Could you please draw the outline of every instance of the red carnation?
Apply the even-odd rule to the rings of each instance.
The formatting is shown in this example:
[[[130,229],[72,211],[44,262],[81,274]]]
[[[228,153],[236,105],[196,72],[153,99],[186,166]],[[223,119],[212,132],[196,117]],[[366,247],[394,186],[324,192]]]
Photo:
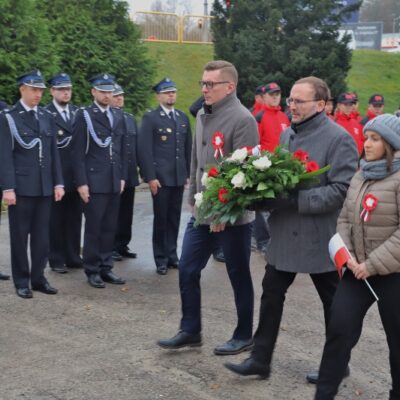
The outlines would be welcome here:
[[[219,201],[223,203],[227,203],[228,201],[225,196],[228,192],[229,191],[225,188],[220,188],[218,192],[218,197]]]
[[[293,154],[293,156],[302,162],[307,162],[309,157],[308,153],[307,152],[300,149],[297,149]]]
[[[219,172],[217,168],[215,167],[211,167],[208,172],[208,176],[210,177],[214,177],[214,178],[218,176]]]
[[[313,161],[310,161],[306,163],[306,170],[307,172],[311,172],[319,170],[320,168],[317,162]]]

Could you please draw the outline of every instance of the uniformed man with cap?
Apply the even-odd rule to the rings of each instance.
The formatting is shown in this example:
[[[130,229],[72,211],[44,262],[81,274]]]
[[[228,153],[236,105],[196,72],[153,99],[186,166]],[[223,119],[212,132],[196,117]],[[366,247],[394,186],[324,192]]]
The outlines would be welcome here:
[[[57,201],[61,200],[64,194],[62,171],[56,140],[56,128],[53,117],[46,109],[38,106],[45,88],[44,80],[39,70],[35,70],[20,76],[17,80],[21,98],[11,109],[0,116],[0,155],[2,171],[0,175],[2,189],[5,203],[8,205],[10,234],[12,275],[18,296],[25,298],[32,298],[31,288],[46,294],[57,294],[57,289],[51,287],[44,275],[44,270],[47,262],[49,250],[49,222],[51,209],[52,197]],[[27,251],[29,237],[31,268],[29,268],[29,260]]]
[[[0,101],[0,112],[8,108],[7,103],[3,102],[5,101]],[[0,280],[9,280],[10,278],[10,276],[1,272],[0,273]],[[2,189],[0,185],[0,205],[1,207],[2,197]],[[1,209],[0,211],[0,219],[1,217]]]
[[[123,114],[120,109],[110,107],[115,83],[113,76],[106,74],[100,74],[91,78],[90,82],[92,87],[91,91],[94,101],[90,106],[79,109],[76,114],[73,127],[72,147],[75,185],[84,204],[85,224],[83,254],[83,264],[90,286],[97,288],[105,288],[105,282],[115,284],[125,284],[124,280],[112,272],[113,264],[112,255],[117,225],[120,195],[124,189],[127,173],[127,161],[124,153],[126,132]]]
[[[117,232],[115,238],[113,256],[114,260],[122,260],[123,257],[128,258],[137,258],[136,253],[130,251],[128,244],[130,243],[132,235],[132,225],[135,191],[135,187],[139,185],[137,155],[137,137],[138,131],[136,121],[133,114],[123,111],[125,126],[126,124],[126,138],[125,142],[128,167],[128,172],[127,179],[125,183],[125,188],[121,196],[118,220]],[[124,106],[124,91],[120,85],[115,84],[112,101],[112,106],[122,110]]]
[[[80,256],[81,227],[82,221],[82,207],[79,195],[76,190],[73,180],[73,167],[71,154],[72,126],[73,120],[78,107],[70,103],[72,94],[72,84],[70,76],[63,72],[51,77],[47,82],[50,87],[50,92],[53,99],[46,107],[49,112],[53,115],[57,129],[57,145],[60,156],[64,181],[65,195],[60,202],[53,202],[50,223],[50,246],[49,263],[52,270],[59,273],[64,273],[68,272],[68,268],[78,268],[82,267],[82,260]]]
[[[154,215],[153,228],[153,252],[158,274],[165,275],[169,268],[177,268],[179,260],[177,254],[177,242],[184,186],[188,181],[190,173],[190,166],[192,138],[189,120],[183,112],[175,109],[176,95],[176,84],[168,78],[164,78],[152,88],[155,92],[160,106],[146,113],[143,117],[138,139],[139,147],[139,163],[141,175],[148,184],[152,194]]]

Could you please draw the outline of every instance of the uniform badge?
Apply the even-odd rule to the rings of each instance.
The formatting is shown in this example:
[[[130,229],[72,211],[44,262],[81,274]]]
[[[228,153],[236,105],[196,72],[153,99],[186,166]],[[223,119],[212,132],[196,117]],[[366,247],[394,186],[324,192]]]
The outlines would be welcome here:
[[[167,136],[166,135],[162,135],[161,138],[162,141],[166,141],[167,140]]]
[[[172,130],[171,128],[167,128],[166,130],[169,134],[170,132],[171,134]]]
[[[59,135],[57,136],[63,136],[64,133],[63,130],[59,130],[57,134]]]
[[[160,114],[161,116],[165,116],[166,114],[165,113],[161,111]]]

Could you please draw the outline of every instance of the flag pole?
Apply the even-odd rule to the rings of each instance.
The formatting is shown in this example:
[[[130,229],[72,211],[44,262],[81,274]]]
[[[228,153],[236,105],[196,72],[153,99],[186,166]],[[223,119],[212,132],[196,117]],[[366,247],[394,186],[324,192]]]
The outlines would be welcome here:
[[[367,279],[364,279],[364,281],[369,289],[376,300],[377,301],[379,301],[379,299],[376,293],[371,286]]]

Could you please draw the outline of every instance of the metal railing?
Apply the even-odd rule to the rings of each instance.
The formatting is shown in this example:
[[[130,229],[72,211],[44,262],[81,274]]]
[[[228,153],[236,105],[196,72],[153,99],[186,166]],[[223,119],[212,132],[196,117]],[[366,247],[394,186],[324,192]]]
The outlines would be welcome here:
[[[214,17],[198,15],[188,15],[180,16],[174,13],[156,12],[146,12],[144,11],[135,13],[133,19],[136,24],[140,27],[142,35],[142,39],[146,41],[182,43],[193,43],[212,44],[211,25],[211,19]]]

